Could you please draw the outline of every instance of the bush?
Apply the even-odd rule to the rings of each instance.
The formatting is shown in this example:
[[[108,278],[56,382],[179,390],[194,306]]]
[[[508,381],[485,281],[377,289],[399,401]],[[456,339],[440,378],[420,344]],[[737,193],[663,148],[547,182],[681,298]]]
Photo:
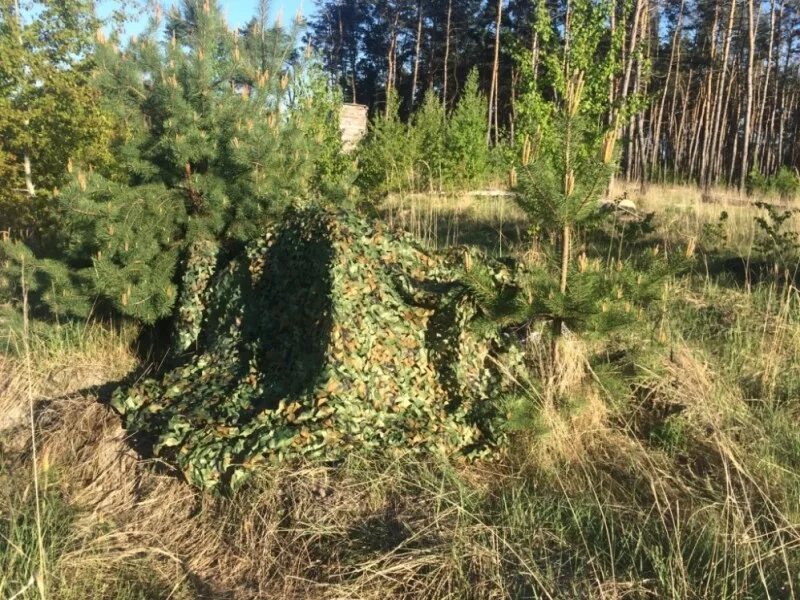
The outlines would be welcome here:
[[[447,163],[446,134],[448,127],[448,120],[442,103],[434,92],[430,91],[425,96],[423,103],[412,119],[408,134],[410,139],[409,147],[413,149],[414,160],[413,175],[413,188],[419,190],[437,190],[441,188],[447,175],[446,168]]]
[[[412,188],[407,182],[408,173],[412,171],[416,151],[408,145],[408,127],[399,120],[397,97],[392,95],[387,100],[387,111],[375,117],[370,124],[369,132],[360,145],[357,153],[358,175],[356,181],[359,188],[366,194],[383,195]]]
[[[479,90],[477,71],[473,70],[469,76],[462,96],[447,124],[444,146],[445,150],[447,181],[456,189],[470,189],[481,185],[492,177],[491,166],[491,152],[487,144],[486,131],[486,116],[488,112],[488,102]]]
[[[783,201],[789,201],[794,199],[800,191],[800,179],[795,170],[789,168],[784,166],[779,169],[778,173],[774,176],[773,185],[775,190]]]
[[[766,176],[754,167],[750,173],[748,179],[748,193],[752,195],[757,193],[764,196],[776,194],[784,202],[788,202],[796,198],[800,190],[800,177],[795,170],[785,166],[782,166],[777,173],[771,176]]]

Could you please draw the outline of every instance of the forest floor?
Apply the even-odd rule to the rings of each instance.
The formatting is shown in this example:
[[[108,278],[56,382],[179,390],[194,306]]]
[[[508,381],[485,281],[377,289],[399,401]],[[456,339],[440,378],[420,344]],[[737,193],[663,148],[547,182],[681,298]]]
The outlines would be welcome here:
[[[245,491],[229,499],[202,494],[133,452],[117,415],[101,402],[106,387],[138,369],[134,329],[91,324],[29,325],[27,336],[19,314],[0,313],[4,353],[0,353],[0,598],[104,598],[124,600],[159,598],[379,598],[601,598],[794,598],[800,594],[800,299],[797,286],[758,281],[718,266],[747,260],[756,236],[755,209],[731,194],[712,198],[689,188],[627,190],[638,207],[657,212],[658,229],[678,248],[702,235],[727,210],[725,255],[702,256],[700,272],[669,282],[654,330],[663,344],[636,359],[636,383],[624,391],[589,385],[567,372],[547,384],[569,389],[578,400],[568,407],[537,406],[537,426],[516,438],[507,459],[489,464],[414,458],[379,459],[355,455],[340,465],[298,464],[265,469]],[[510,201],[455,196],[395,199],[383,208],[384,216],[433,247],[475,243],[494,255],[525,252],[527,223]],[[591,343],[574,339],[570,351],[582,360],[591,354]]]

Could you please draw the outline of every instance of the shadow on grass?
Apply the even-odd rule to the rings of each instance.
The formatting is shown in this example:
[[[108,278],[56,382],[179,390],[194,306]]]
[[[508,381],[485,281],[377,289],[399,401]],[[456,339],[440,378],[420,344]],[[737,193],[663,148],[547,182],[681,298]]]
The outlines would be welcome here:
[[[528,224],[525,219],[510,217],[501,221],[494,219],[478,219],[472,216],[455,213],[439,212],[424,215],[413,224],[407,210],[381,209],[376,212],[376,217],[414,235],[425,245],[435,248],[444,248],[456,246],[472,246],[492,257],[504,255],[521,246],[529,241]]]

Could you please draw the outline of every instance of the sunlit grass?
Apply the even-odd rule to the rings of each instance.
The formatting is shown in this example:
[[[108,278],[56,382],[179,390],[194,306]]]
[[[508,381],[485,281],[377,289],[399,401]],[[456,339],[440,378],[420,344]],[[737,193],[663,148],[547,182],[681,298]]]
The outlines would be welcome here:
[[[82,323],[30,326],[30,372],[24,369],[18,320],[8,317],[7,352],[0,360],[0,598],[25,590],[20,598],[98,598],[454,598],[709,598],[793,598],[800,589],[800,408],[800,296],[795,288],[773,280],[742,287],[700,271],[672,281],[624,367],[636,373],[634,377],[606,369],[592,354],[592,343],[574,339],[565,351],[572,366],[523,391],[518,401],[531,417],[532,427],[516,431],[506,457],[487,463],[440,457],[352,455],[341,464],[299,463],[267,466],[244,491],[230,498],[209,497],[187,486],[174,474],[136,455],[116,415],[94,397],[92,386],[117,381],[136,368],[133,329]],[[436,196],[392,197],[382,209],[386,217],[434,248],[475,242],[497,257],[527,249],[527,222],[508,196]],[[643,210],[656,210],[663,234],[682,244],[729,211],[729,254],[752,247],[754,209],[731,198],[728,204],[709,204],[694,190],[652,188],[645,195],[629,195]],[[42,586],[36,579],[39,557],[30,469],[39,469],[46,570]],[[34,390],[40,460],[32,466],[26,409],[28,389]],[[546,357],[533,342],[526,349],[532,369],[547,373]]]

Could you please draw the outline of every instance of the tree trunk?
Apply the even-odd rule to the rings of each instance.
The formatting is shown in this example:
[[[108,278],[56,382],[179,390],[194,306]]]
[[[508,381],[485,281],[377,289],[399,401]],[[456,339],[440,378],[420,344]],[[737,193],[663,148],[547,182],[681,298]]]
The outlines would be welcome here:
[[[653,137],[652,154],[650,163],[651,172],[658,170],[658,159],[661,152],[661,139],[663,118],[667,96],[669,91],[672,76],[676,62],[676,57],[679,53],[679,45],[681,41],[685,0],[681,0],[678,19],[672,39],[669,64],[659,107],[657,112],[655,124],[653,130]],[[673,107],[674,105],[674,94],[673,96]]]
[[[491,144],[492,140],[492,133],[494,129],[494,140],[497,144],[499,133],[497,123],[497,115],[499,107],[499,69],[500,47],[503,4],[503,0],[498,0],[497,3],[495,40],[494,49],[494,56],[490,91],[489,102],[489,108],[487,134],[487,145]]]
[[[36,193],[35,188],[32,177],[31,162],[29,154],[28,155],[27,150],[23,155],[23,164],[26,189],[28,194],[32,199]]]
[[[763,89],[756,132],[758,142],[756,145],[754,157],[754,166],[758,168],[763,172],[766,172],[766,167],[763,161],[762,150],[765,144],[766,137],[765,126],[765,114],[767,103],[773,58],[775,41],[776,21],[776,4],[775,0],[771,0],[770,5],[770,26],[769,43]],[[783,0],[781,0],[780,11],[781,15],[783,12]]]
[[[634,64],[636,61],[636,50],[638,43],[639,32],[642,13],[645,4],[645,0],[636,0],[634,6],[634,18],[631,30],[629,44],[625,53],[626,57],[622,59],[625,65],[621,92],[619,97],[620,103],[625,103],[628,97],[633,71]],[[626,126],[627,133],[624,137],[626,141],[626,170],[625,174],[626,178],[630,178],[631,174],[632,157],[633,149],[633,126]],[[615,115],[614,122],[617,122],[617,115]]]
[[[31,162],[29,150],[26,146],[23,151],[23,168],[26,190],[30,198],[33,198],[36,193],[35,187],[33,183]],[[15,0],[14,7],[14,16],[16,17],[19,34],[18,37],[18,42],[21,50],[23,47],[22,31],[23,27],[22,16],[20,9],[19,0]],[[29,120],[25,119],[24,124],[27,130],[29,124]]]
[[[396,60],[397,32],[400,11],[396,12],[390,35],[390,41],[387,58],[388,64],[388,69],[386,85],[386,115],[388,118],[391,102],[391,96],[395,87],[396,69]]]
[[[745,191],[749,167],[750,147],[753,110],[754,86],[755,47],[756,41],[756,28],[754,4],[754,0],[747,0],[748,14],[748,55],[747,78],[747,105],[745,119],[745,124],[740,177],[740,193]]]
[[[418,93],[418,80],[420,61],[420,56],[422,36],[423,15],[422,2],[419,0],[417,7],[418,17],[417,21],[416,40],[414,66],[412,87],[411,94],[411,107],[413,107],[416,101]]]
[[[736,2],[731,2],[729,12],[728,26],[726,32],[722,60],[722,70],[718,81],[712,127],[712,137],[709,152],[712,163],[707,176],[706,186],[710,185],[717,175],[715,168],[717,162],[716,158],[722,142],[721,134],[722,122],[722,111],[725,94],[724,92],[727,80],[728,70],[728,65],[736,7]],[[730,89],[726,98],[730,99]]]
[[[449,0],[448,3],[446,30],[445,53],[444,57],[443,80],[443,103],[446,111],[448,105],[448,90],[449,68],[450,49],[451,43],[452,11],[453,0]]]
[[[717,40],[720,14],[721,10],[720,1],[717,0],[711,29],[710,50],[710,62],[706,82],[704,98],[705,102],[702,113],[702,122],[698,120],[697,129],[697,142],[696,149],[703,148],[699,153],[700,168],[698,174],[698,180],[700,184],[705,186],[707,182],[708,157],[710,140],[713,134],[713,115],[712,111],[714,90],[714,68],[717,58]],[[702,126],[703,136],[698,135]],[[691,167],[692,177],[694,174],[694,167]]]

